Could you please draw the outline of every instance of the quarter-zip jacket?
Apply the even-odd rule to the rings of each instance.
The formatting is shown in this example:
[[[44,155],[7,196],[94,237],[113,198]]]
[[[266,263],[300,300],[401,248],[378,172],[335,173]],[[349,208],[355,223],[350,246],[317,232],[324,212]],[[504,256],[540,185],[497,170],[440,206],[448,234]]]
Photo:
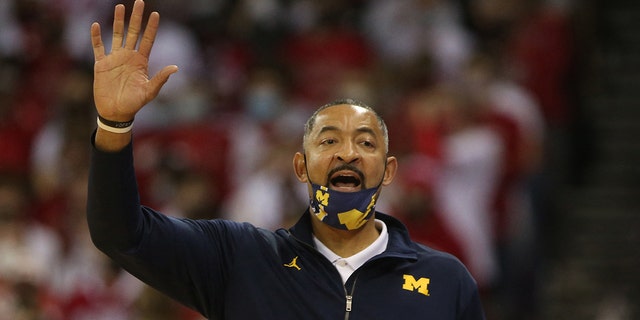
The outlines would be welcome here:
[[[389,242],[386,251],[374,257],[357,269],[344,285],[338,271],[313,245],[310,216],[308,210],[292,228],[268,231],[249,224],[223,220],[190,220],[167,216],[140,204],[133,164],[132,144],[119,152],[109,153],[93,148],[89,180],[87,216],[92,239],[95,245],[134,276],[176,300],[196,310],[209,319],[354,319],[484,319],[476,284],[464,266],[453,256],[412,242],[405,227],[393,217],[377,212],[375,217],[385,222],[389,233]]]

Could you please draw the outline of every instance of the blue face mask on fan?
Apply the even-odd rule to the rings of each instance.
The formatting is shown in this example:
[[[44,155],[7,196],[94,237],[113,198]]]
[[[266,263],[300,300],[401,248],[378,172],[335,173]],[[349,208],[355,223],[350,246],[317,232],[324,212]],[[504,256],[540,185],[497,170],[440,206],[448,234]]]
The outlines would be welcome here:
[[[374,214],[379,190],[382,183],[382,178],[376,187],[361,190],[354,192],[344,192],[331,189],[325,186],[318,185],[309,179],[312,187],[312,195],[310,201],[310,208],[311,212],[317,219],[330,226],[338,229],[349,230],[354,230],[363,226]]]

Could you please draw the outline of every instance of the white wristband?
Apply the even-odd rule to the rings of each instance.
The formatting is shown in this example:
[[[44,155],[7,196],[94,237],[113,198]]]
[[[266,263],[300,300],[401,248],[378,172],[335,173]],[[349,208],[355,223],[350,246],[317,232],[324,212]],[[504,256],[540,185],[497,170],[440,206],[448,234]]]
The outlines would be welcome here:
[[[114,133],[118,133],[118,134],[130,132],[132,129],[132,124],[126,127],[120,128],[109,126],[105,124],[101,121],[99,117],[97,117],[97,123],[98,127],[106,131]]]

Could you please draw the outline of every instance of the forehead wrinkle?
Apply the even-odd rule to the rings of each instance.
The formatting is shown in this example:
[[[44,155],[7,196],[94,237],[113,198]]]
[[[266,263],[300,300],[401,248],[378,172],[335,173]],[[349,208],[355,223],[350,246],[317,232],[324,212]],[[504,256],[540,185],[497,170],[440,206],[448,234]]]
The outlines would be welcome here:
[[[339,131],[341,130],[337,127],[332,125],[325,125],[327,126],[322,126],[318,134],[319,135],[325,132],[332,131]]]
[[[355,128],[355,132],[359,134],[364,133],[369,134],[375,137],[377,137],[376,133],[374,129],[368,126],[363,126],[356,129]],[[326,125],[328,126],[323,126],[318,133],[319,136],[323,133],[333,131],[339,132],[342,131],[342,130],[335,126],[331,125]]]

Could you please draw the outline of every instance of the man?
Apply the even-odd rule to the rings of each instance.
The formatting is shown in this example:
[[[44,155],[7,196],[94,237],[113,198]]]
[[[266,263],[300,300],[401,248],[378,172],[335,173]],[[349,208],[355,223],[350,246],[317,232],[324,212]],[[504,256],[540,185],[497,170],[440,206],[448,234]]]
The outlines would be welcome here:
[[[158,25],[159,13],[152,12],[137,49],[144,3],[137,0],[134,5],[126,37],[124,30],[124,6],[118,5],[115,10],[112,53],[105,55],[99,25],[95,22],[90,29],[95,58],[94,96],[99,119],[95,135],[89,182],[88,220],[92,238],[96,246],[134,275],[169,296],[213,319],[484,319],[475,282],[461,263],[450,255],[411,242],[403,225],[394,218],[374,211],[381,187],[392,183],[397,167],[397,160],[388,154],[388,136],[385,124],[371,108],[351,100],[339,101],[320,108],[306,123],[302,151],[294,154],[293,165],[297,178],[308,185],[311,205],[294,227],[273,232],[257,228],[249,224],[222,220],[193,220],[168,217],[140,204],[133,165],[131,125],[135,115],[145,104],[153,99],[171,74],[177,71],[177,66],[167,66],[151,79],[147,78],[147,63]]]

